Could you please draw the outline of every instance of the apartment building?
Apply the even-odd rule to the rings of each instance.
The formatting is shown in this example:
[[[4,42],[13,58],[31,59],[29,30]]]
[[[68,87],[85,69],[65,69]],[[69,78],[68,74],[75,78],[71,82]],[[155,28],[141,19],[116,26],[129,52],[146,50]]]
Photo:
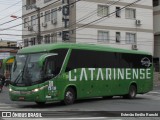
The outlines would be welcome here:
[[[153,28],[153,11],[152,0],[140,0],[139,2],[133,3],[137,0],[57,0],[23,0],[23,22],[24,20],[23,29],[23,38],[25,47],[32,45],[39,44],[47,44],[57,42],[70,42],[81,43],[100,44],[107,45],[112,47],[129,49],[145,51],[153,55],[154,51]],[[39,34],[41,39],[37,40]],[[39,16],[41,17],[37,17],[37,13]]]
[[[153,19],[154,17],[154,62],[156,70],[157,71],[159,71],[160,57],[160,21],[159,23],[160,19],[160,0],[153,0],[153,5],[154,9],[153,7],[154,12],[153,10],[154,15]]]

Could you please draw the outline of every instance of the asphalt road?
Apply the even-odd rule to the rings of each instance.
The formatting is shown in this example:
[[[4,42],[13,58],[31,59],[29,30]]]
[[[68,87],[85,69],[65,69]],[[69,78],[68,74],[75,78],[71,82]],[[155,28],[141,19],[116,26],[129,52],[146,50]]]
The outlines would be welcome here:
[[[119,116],[120,113],[124,113],[128,111],[130,111],[127,113],[132,113],[133,111],[137,111],[137,113],[145,111],[153,111],[158,112],[158,110],[160,115],[160,86],[156,86],[154,90],[146,94],[142,95],[137,95],[136,99],[132,100],[124,99],[120,97],[115,97],[112,99],[93,98],[93,99],[82,100],[76,101],[76,103],[72,105],[67,106],[63,105],[59,102],[49,103],[44,106],[39,106],[37,105],[33,102],[14,102],[9,99],[8,92],[8,88],[4,88],[2,93],[0,93],[0,111],[27,111],[37,112],[40,111],[49,111],[45,113],[44,113],[51,117],[55,116],[54,117],[59,120],[62,118],[66,119],[70,118],[71,119],[78,119],[82,118],[93,119],[106,119],[110,116]],[[154,117],[151,119],[155,120],[159,120],[160,118]],[[121,118],[112,118],[115,120],[121,120]],[[120,112],[115,112],[115,111],[119,111]],[[139,117],[137,118],[135,119],[139,119]],[[145,119],[149,119],[151,118],[147,118]],[[15,119],[10,119],[13,120]]]

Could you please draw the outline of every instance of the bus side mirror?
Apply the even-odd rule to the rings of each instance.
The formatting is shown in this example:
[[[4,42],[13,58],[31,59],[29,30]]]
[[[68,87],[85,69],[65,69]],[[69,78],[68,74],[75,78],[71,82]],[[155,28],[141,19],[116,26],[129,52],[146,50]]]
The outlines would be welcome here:
[[[15,56],[11,56],[9,57],[5,59],[4,58],[3,64],[5,68],[6,66],[6,64],[12,64],[15,60]]]
[[[40,57],[38,61],[39,66],[42,67],[43,67],[43,66],[45,62],[48,58],[59,54],[53,53],[48,53],[50,54],[45,54]]]

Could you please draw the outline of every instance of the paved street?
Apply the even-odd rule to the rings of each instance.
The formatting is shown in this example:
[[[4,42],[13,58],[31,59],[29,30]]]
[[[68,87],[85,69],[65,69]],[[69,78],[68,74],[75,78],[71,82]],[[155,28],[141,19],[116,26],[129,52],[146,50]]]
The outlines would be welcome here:
[[[58,102],[53,103],[49,103],[42,107],[36,105],[35,103],[31,102],[13,102],[9,99],[8,92],[8,88],[5,87],[3,92],[1,93],[0,94],[0,110],[3,111],[9,111],[13,110],[22,111],[55,111],[55,116],[60,116],[63,118],[70,116],[72,116],[72,118],[77,117],[86,117],[86,116],[90,117],[94,117],[96,115],[92,114],[87,114],[78,112],[82,114],[73,114],[74,111],[160,111],[160,86],[156,86],[154,90],[144,95],[137,95],[137,98],[133,100],[130,100],[124,99],[120,97],[115,97],[112,99],[105,100],[101,98],[98,98],[83,100],[76,101],[76,103],[72,105],[66,106],[62,105]],[[103,116],[103,114],[97,112],[97,117],[99,117],[99,119],[103,119],[107,117],[106,116],[102,117],[101,118],[101,114]],[[64,112],[65,110],[65,114]]]

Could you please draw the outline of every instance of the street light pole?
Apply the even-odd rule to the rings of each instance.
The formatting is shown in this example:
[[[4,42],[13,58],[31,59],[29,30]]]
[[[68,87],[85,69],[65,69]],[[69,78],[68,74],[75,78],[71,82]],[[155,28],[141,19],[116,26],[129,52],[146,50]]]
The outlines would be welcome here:
[[[41,44],[41,32],[40,19],[40,8],[38,7],[36,7],[37,13],[38,11],[37,17],[38,23],[38,27],[37,40],[38,44]]]

